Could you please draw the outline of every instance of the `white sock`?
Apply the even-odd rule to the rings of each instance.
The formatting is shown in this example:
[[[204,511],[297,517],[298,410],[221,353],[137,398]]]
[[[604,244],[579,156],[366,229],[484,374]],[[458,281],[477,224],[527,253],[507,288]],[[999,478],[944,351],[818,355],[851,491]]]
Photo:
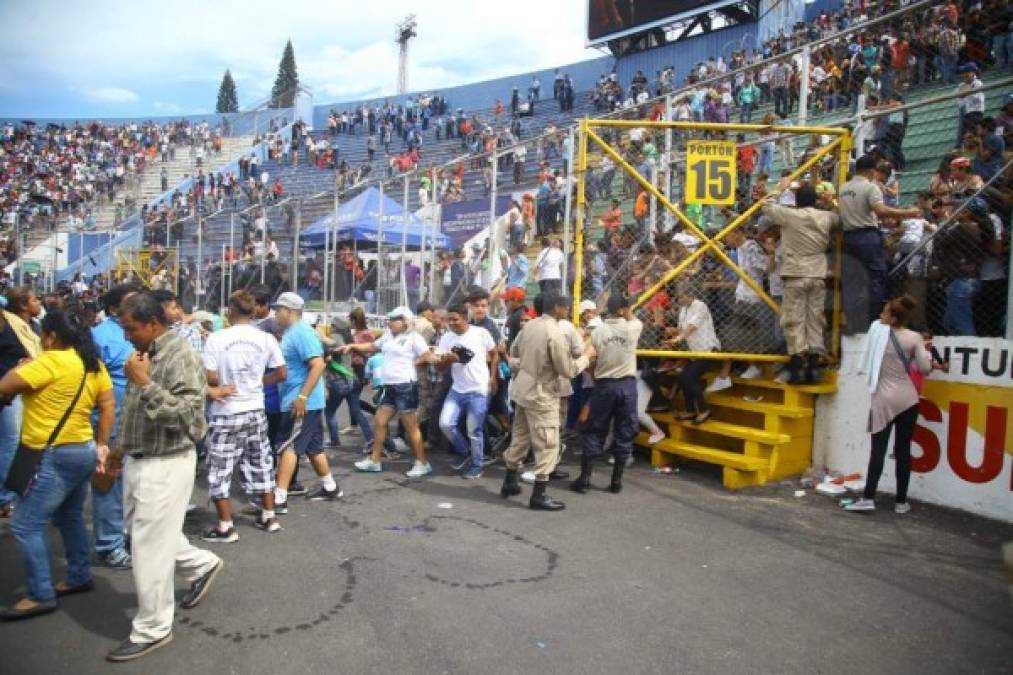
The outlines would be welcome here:
[[[218,528],[220,532],[225,532],[233,527],[233,521],[231,520],[225,521],[219,520]]]
[[[271,519],[275,517],[275,513],[273,509],[269,510],[266,509],[262,511],[262,520],[266,521]]]
[[[287,500],[287,490],[279,487],[276,487],[274,491],[275,495],[275,503],[285,503]]]
[[[330,472],[326,475],[321,477],[321,483],[324,488],[329,491],[333,491],[336,490],[337,486],[336,482]]]

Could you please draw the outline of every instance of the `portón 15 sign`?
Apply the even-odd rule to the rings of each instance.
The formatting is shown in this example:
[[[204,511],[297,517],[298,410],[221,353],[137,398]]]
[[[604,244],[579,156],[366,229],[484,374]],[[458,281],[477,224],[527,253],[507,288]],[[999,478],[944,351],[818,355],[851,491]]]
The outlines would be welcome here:
[[[729,205],[735,203],[736,169],[736,144],[731,141],[713,141],[697,140],[687,142],[687,159],[685,189],[685,203],[692,204]]]

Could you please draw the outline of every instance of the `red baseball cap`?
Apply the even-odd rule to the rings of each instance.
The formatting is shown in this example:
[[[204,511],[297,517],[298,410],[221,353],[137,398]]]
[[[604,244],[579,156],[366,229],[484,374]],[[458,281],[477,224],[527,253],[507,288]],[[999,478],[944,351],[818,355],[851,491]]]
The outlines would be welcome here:
[[[526,293],[524,289],[517,287],[511,287],[500,293],[500,297],[505,300],[511,301],[522,302],[526,299]]]

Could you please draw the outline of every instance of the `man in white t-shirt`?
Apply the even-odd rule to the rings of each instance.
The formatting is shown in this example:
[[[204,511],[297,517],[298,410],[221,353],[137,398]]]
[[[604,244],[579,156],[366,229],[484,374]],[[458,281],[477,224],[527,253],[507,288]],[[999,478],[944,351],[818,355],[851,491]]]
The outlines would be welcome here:
[[[441,370],[450,369],[452,384],[444,404],[439,422],[440,428],[461,460],[460,465],[464,466],[470,450],[470,466],[461,476],[466,479],[481,478],[484,454],[484,425],[489,403],[490,385],[495,373],[491,372],[490,364],[495,362],[496,343],[489,331],[481,326],[469,325],[467,309],[462,305],[453,305],[447,309],[447,325],[449,329],[441,338],[436,350]],[[465,417],[468,436],[467,443],[458,428],[461,416]]]
[[[564,256],[558,240],[551,240],[546,236],[542,241],[543,249],[536,258],[535,265],[536,279],[542,292],[561,292],[562,286],[562,266],[564,262]]]
[[[261,496],[263,508],[255,521],[256,526],[268,532],[276,532],[281,529],[275,518],[274,503],[273,452],[268,436],[268,427],[264,403],[264,384],[274,384],[287,378],[287,368],[277,339],[252,325],[256,304],[252,293],[239,290],[229,298],[229,328],[211,334],[206,343],[203,357],[209,385],[217,389],[209,414],[208,454],[207,458],[209,493],[215,504],[220,523],[202,535],[204,541],[232,543],[239,539],[232,521],[229,493],[235,464],[239,461],[244,489],[248,494]]]

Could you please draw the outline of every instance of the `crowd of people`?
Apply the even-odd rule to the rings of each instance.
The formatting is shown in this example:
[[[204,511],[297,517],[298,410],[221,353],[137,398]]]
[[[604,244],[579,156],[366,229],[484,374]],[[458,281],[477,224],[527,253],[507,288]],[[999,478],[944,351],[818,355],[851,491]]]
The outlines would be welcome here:
[[[192,189],[143,214],[146,224],[168,228],[183,211],[218,209],[248,183],[255,208],[242,220],[243,247],[206,262],[205,288],[191,288],[192,266],[153,288],[105,275],[75,280],[40,298],[27,286],[7,288],[0,326],[0,517],[9,518],[28,582],[26,595],[1,611],[2,620],[26,619],[58,610],[58,597],[95,591],[91,565],[132,571],[139,604],[129,637],[106,656],[111,662],[138,659],[172,641],[174,571],[188,583],[180,608],[202,603],[223,567],[222,558],[189,542],[182,530],[196,480],[206,483],[216,520],[199,538],[210,545],[235,544],[248,534],[237,527],[231,486],[236,467],[253,525],[265,536],[283,532],[284,517],[312,502],[336,502],[342,495],[328,451],[350,446],[337,414],[345,403],[361,457],[347,467],[366,475],[381,474],[400,451],[414,455],[407,479],[422,480],[444,469],[480,481],[494,462],[503,463],[502,499],[514,498],[530,483],[529,508],[550,513],[566,508],[547,488],[571,477],[559,467],[565,451],[579,461],[580,472],[566,487],[587,496],[600,458],[611,462],[607,492],[619,495],[640,427],[653,445],[668,436],[648,413],[670,409],[678,423],[703,426],[713,415],[707,395],[731,387],[733,371],[746,380],[764,374],[758,363],[736,363],[720,353],[785,353],[789,361],[778,377],[789,384],[815,383],[826,364],[832,241],[839,233],[843,251],[840,279],[844,334],[867,333],[861,359],[869,390],[871,449],[865,493],[848,510],[871,511],[892,433],[897,470],[896,513],[905,514],[918,395],[911,373],[947,368],[932,352],[932,334],[993,336],[1005,333],[1013,184],[1005,167],[1008,135],[1013,127],[1013,95],[1005,97],[999,117],[986,116],[976,75],[990,60],[976,57],[975,44],[1005,47],[1007,33],[990,33],[991,44],[971,29],[990,16],[950,4],[933,9],[929,19],[814,51],[812,102],[829,110],[864,95],[870,107],[899,104],[905,86],[960,74],[958,142],[913,206],[900,204],[904,116],[883,115],[867,129],[846,181],[838,190],[834,161],[816,163],[804,177],[772,176],[775,152],[789,168],[820,150],[820,139],[801,151],[774,138],[737,139],[735,204],[725,209],[685,206],[693,227],[651,214],[649,194],[604,156],[593,160],[584,184],[605,234],[585,242],[582,270],[563,251],[561,203],[575,187],[569,166],[554,171],[544,160],[551,152],[567,157],[569,136],[550,133],[540,141],[537,189],[511,204],[502,220],[501,276],[487,284],[492,246],[442,253],[433,270],[411,258],[366,264],[349,246],[340,246],[334,270],[338,296],[363,303],[313,326],[306,301],[318,298],[324,275],[319,260],[303,266],[304,278],[293,293],[262,202],[281,197],[253,154],[234,177],[199,173]],[[627,98],[614,78],[605,76],[593,95],[607,108],[627,108],[643,116],[727,122],[732,108],[746,121],[757,103],[770,99],[777,109],[764,123],[783,123],[792,110],[797,66],[787,63],[675,99],[672,111],[656,111],[645,75],[637,73]],[[422,96],[408,104],[330,114],[330,133],[386,138],[397,128],[409,158],[421,148],[410,127],[461,135],[461,119],[445,125],[446,101]],[[171,156],[173,144],[148,128],[137,137],[99,127],[70,135],[105,162]],[[645,178],[659,172],[670,189],[686,178],[677,156],[663,157],[658,134],[638,128],[604,135]],[[858,3],[763,45],[763,57],[858,20],[872,8]],[[291,138],[271,137],[271,158],[305,156],[340,172],[340,159],[295,126]],[[937,48],[962,30],[958,60],[905,61],[903,44],[935,36]],[[377,290],[403,281],[409,304],[386,312],[380,330],[368,323]],[[461,177],[456,167],[419,186],[427,198],[453,202]],[[714,234],[759,200],[758,213],[703,256],[697,231]],[[461,137],[475,154],[514,140],[482,124]],[[54,582],[46,540],[52,522],[64,541],[66,577]],[[37,175],[14,190],[70,190],[74,170],[49,184]],[[637,358],[642,347],[689,353],[688,359]],[[689,77],[692,84],[722,71],[715,58]],[[553,82],[553,97],[567,106],[567,77]],[[526,159],[515,151],[498,169],[515,173]],[[62,133],[52,129],[42,156],[52,159]],[[155,253],[174,233],[152,228]],[[88,496],[95,523],[90,537],[83,521]],[[317,480],[311,487],[298,480],[307,463]],[[567,293],[578,273],[585,289],[578,298]],[[662,71],[656,84],[664,93],[675,73]],[[226,299],[193,312],[194,299]],[[125,155],[95,149],[118,140]],[[528,90],[529,105],[540,100],[537,79]],[[35,140],[13,134],[12,149]],[[756,57],[735,53],[731,67]],[[630,215],[619,196],[635,201]],[[542,243],[531,261],[528,245]]]

